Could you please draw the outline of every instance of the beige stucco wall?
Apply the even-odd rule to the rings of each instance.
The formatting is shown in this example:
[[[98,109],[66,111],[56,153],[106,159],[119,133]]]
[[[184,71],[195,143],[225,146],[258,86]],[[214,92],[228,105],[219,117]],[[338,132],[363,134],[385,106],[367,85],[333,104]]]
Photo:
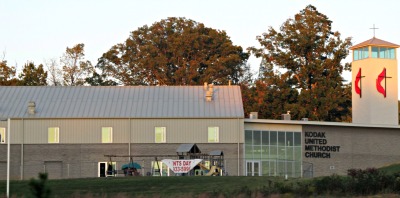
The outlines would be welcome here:
[[[155,139],[155,127],[166,127],[166,143],[208,143],[208,127],[219,127],[219,139],[220,143],[243,143],[243,129],[244,131],[243,119],[11,119],[11,143],[23,144],[47,144],[48,127],[59,127],[59,131],[60,143],[67,144],[86,143],[90,144],[97,143],[101,143],[101,127],[113,127],[113,143],[154,143]],[[0,121],[0,127],[7,128],[7,121]]]
[[[392,59],[372,58],[370,53],[368,58],[352,62],[352,119],[353,123],[374,124],[398,125],[398,76],[397,59]],[[387,77],[392,77],[386,79],[386,99],[382,94],[377,91],[376,84],[376,80],[384,68],[386,68],[386,73]],[[362,98],[355,92],[355,82],[358,71],[360,67],[363,78],[361,80],[361,84]],[[384,79],[380,84],[384,87],[385,81]],[[371,53],[371,51],[371,47],[368,48]],[[397,53],[397,48],[395,53]]]

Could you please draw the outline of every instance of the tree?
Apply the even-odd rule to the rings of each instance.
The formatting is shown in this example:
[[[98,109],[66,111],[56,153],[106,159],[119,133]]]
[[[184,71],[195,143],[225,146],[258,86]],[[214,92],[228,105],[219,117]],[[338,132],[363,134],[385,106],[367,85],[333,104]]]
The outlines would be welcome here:
[[[109,79],[107,81],[107,78],[105,74],[100,74],[93,70],[92,76],[86,78],[85,80],[89,85],[94,86],[116,86],[119,84]]]
[[[85,83],[85,78],[93,71],[93,67],[90,62],[91,61],[85,61],[84,58],[85,54],[84,53],[84,44],[80,43],[82,44],[78,44],[71,48],[67,47],[65,52],[61,59],[63,75],[64,85],[69,86],[73,86],[84,85]]]
[[[48,174],[46,173],[39,173],[38,179],[31,178],[29,182],[29,189],[31,193],[31,197],[40,198],[46,198],[51,197],[51,195],[52,191],[48,184]]]
[[[185,18],[176,18],[172,17],[155,23],[149,27],[146,25],[132,32],[128,39],[123,43],[115,45],[99,59],[98,67],[108,76],[117,80],[119,84],[128,85],[199,85],[205,82],[217,84],[227,84],[230,79],[234,83],[238,83],[244,71],[244,67],[249,55],[243,51],[241,47],[233,45],[226,32],[205,27],[204,24]]]
[[[43,65],[41,64],[37,67],[35,66],[33,62],[30,62],[26,64],[25,65],[22,72],[19,76],[20,80],[18,83],[18,85],[25,86],[46,86],[47,84],[47,71],[45,72],[43,68]]]
[[[294,119],[300,119],[306,117],[314,120],[337,121],[338,118],[332,117],[331,113],[339,108],[339,104],[346,104],[347,97],[344,93],[344,88],[343,79],[341,75],[344,69],[349,69],[348,65],[344,65],[341,63],[349,53],[348,49],[351,45],[351,39],[349,38],[342,40],[339,32],[332,32],[331,27],[332,22],[323,14],[318,12],[314,6],[310,5],[294,16],[294,19],[288,19],[280,28],[279,32],[270,27],[267,33],[257,37],[257,39],[263,48],[250,47],[249,50],[258,57],[262,57],[264,60],[261,71],[267,68],[277,68],[278,72],[268,73],[264,74],[263,79],[269,78],[268,89],[277,89],[277,91],[284,92],[289,94],[282,98],[280,104],[284,105],[282,114],[287,111],[292,111]],[[291,93],[287,90],[295,90],[299,94]],[[288,96],[295,98],[288,102]]]
[[[260,71],[259,77],[251,87],[250,91],[253,101],[249,102],[243,101],[245,112],[257,111],[260,118],[280,119],[282,113],[286,113],[289,105],[297,102],[298,93],[295,89],[291,89],[288,84],[282,81],[278,71],[274,71],[272,65],[267,65],[266,67],[262,67],[264,61],[262,61]],[[242,93],[243,96],[243,90]]]
[[[16,70],[15,67],[11,67],[7,66],[7,61],[3,60],[0,63],[0,86],[13,86],[17,85],[19,79],[15,78],[16,74]]]
[[[50,85],[57,86],[61,86],[62,84],[62,71],[58,66],[57,60],[54,58],[53,58],[46,61],[45,62],[46,68],[48,72],[48,84]]]

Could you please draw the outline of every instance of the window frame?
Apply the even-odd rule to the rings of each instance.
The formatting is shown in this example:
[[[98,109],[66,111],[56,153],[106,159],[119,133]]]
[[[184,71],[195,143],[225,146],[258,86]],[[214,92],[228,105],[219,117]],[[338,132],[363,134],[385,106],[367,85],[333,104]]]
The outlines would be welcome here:
[[[166,143],[166,127],[154,127],[154,142],[157,143]],[[162,135],[161,136],[161,138],[162,139],[158,140],[158,134]],[[159,131],[160,130],[162,131]]]
[[[113,143],[113,128],[111,127],[102,127],[101,130],[101,143]],[[107,135],[108,141],[104,141],[105,135]],[[105,129],[109,129],[108,131],[104,131]],[[108,134],[106,134],[103,132],[108,132]]]
[[[359,49],[354,49],[353,52],[353,60],[355,61],[360,60],[359,55]]]
[[[4,144],[7,143],[7,140],[6,137],[7,139],[6,134],[7,136],[6,132],[6,128],[0,127],[0,144]]]
[[[48,127],[47,139],[47,143],[52,144],[56,144],[60,143],[59,131],[59,127]],[[50,140],[51,134],[49,133],[51,133],[54,132],[54,134],[52,136],[55,138],[52,140]],[[53,131],[50,130],[54,129],[53,130]]]
[[[380,49],[380,48],[376,46],[372,46],[371,49],[371,57],[374,58],[379,58],[380,52],[379,53]]]
[[[219,131],[219,127],[217,126],[210,126],[212,127],[208,127],[207,142],[210,143],[218,143],[220,142]],[[210,129],[214,129],[214,131],[210,131]],[[213,132],[214,132],[214,134],[210,134]]]
[[[396,52],[395,48],[391,47],[372,46],[371,49],[371,53],[372,53],[371,57],[373,58],[384,59],[396,59]],[[373,49],[378,50],[374,52],[373,53]],[[373,54],[375,53],[376,55]]]
[[[370,48],[368,45],[367,47],[363,47],[359,48],[353,50],[353,59],[354,61],[361,60],[365,59],[370,58]]]

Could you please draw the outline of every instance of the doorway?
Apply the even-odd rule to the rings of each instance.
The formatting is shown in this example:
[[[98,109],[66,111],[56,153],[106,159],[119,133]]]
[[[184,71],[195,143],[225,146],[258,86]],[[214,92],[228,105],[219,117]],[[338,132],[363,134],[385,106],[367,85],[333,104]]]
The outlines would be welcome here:
[[[106,168],[107,162],[99,162],[98,165],[98,177],[106,177]]]
[[[261,165],[260,161],[246,161],[246,175],[249,176],[258,176],[262,175],[260,173],[260,163]]]

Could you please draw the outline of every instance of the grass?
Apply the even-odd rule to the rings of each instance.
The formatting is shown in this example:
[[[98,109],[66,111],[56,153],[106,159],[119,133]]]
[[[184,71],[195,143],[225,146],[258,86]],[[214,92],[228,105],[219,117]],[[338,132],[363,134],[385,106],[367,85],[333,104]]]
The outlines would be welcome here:
[[[186,176],[158,177],[145,176],[143,177],[122,177],[94,178],[76,179],[48,180],[46,185],[51,189],[53,197],[126,197],[257,197],[256,193],[283,193],[287,187],[294,188],[297,186],[297,193],[302,191],[298,188],[313,189],[306,185],[311,180],[303,179],[291,179],[287,180],[277,177],[255,177],[237,176],[215,177],[193,177]],[[27,197],[30,195],[29,186],[29,179],[22,181],[10,181],[10,193],[11,197]],[[400,164],[392,164],[378,169],[388,174],[400,173]],[[0,180],[0,197],[5,197],[6,191],[6,181]],[[279,190],[273,192],[269,189]],[[271,184],[280,184],[276,185],[271,187]]]
[[[236,177],[232,176],[226,177],[177,177],[136,177],[98,178],[76,179],[48,180],[48,185],[52,191],[52,195],[56,197],[128,197],[194,197],[207,195],[211,197],[221,195],[228,197],[245,193],[251,193],[263,188],[271,181],[285,181],[281,178],[271,177]],[[25,197],[30,194],[28,185],[29,181],[10,181],[10,197]],[[0,196],[5,194],[6,181],[0,181]]]
[[[400,165],[398,162],[397,164],[393,164],[379,168],[378,170],[385,172],[386,174],[390,174],[399,173],[400,171]]]

